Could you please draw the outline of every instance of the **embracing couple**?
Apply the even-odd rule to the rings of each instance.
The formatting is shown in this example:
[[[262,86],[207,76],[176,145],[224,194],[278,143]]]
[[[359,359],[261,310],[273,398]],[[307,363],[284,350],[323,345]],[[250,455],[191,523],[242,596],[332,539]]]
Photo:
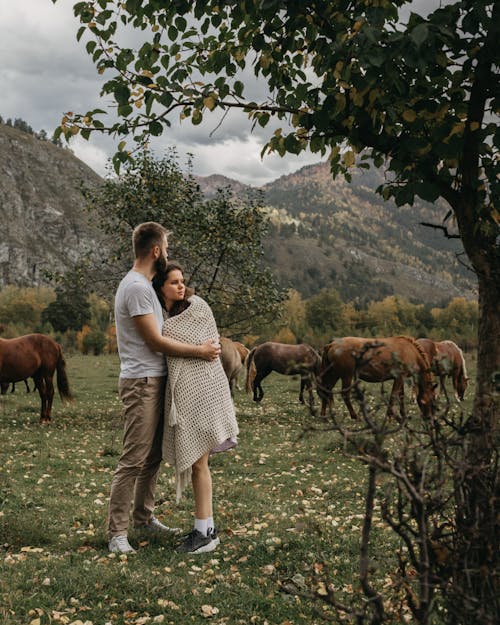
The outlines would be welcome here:
[[[115,321],[120,364],[119,393],[124,409],[123,450],[112,480],[108,516],[108,546],[111,553],[135,553],[128,540],[129,517],[131,502],[134,527],[148,531],[174,534],[180,531],[162,524],[153,514],[155,487],[162,460],[166,460],[175,470],[177,501],[187,485],[192,482],[195,505],[194,528],[178,543],[177,552],[202,553],[216,549],[219,539],[213,518],[212,499],[212,481],[209,466],[209,454],[235,446],[238,428],[228,382],[219,359],[220,349],[218,332],[212,312],[204,300],[189,292],[185,285],[181,266],[168,262],[168,231],[156,222],[145,222],[136,227],[132,236],[135,260],[132,268],[121,281],[115,296]]]

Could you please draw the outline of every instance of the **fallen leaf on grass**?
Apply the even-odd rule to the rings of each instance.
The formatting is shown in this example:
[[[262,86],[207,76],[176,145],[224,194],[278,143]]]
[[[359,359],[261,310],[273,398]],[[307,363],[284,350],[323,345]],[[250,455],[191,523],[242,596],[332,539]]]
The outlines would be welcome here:
[[[205,618],[208,618],[214,616],[219,613],[219,609],[216,607],[207,604],[203,604],[201,608],[202,614]]]
[[[161,607],[165,607],[169,608],[173,610],[179,610],[179,606],[172,601],[171,600],[163,599],[158,599],[157,604]]]
[[[317,587],[316,589],[316,593],[321,596],[326,596],[328,595],[328,591],[324,582],[320,582]]]
[[[22,552],[39,553],[43,552],[43,549],[39,547],[23,546],[20,551]]]

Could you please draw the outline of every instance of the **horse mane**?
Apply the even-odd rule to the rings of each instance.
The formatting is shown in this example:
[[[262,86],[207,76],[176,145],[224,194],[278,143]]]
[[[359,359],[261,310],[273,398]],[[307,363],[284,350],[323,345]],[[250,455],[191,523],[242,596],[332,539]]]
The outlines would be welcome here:
[[[428,384],[432,384],[432,378],[430,373],[430,369],[431,365],[429,361],[428,357],[425,351],[419,343],[412,336],[402,335],[397,337],[405,340],[411,343],[415,348],[421,357],[423,361],[425,366],[422,373],[425,378],[425,380]]]
[[[465,360],[462,349],[455,343],[453,341],[449,340],[444,340],[440,342],[453,346],[456,349],[461,359],[462,365],[462,373],[465,378],[468,378],[467,373]]]

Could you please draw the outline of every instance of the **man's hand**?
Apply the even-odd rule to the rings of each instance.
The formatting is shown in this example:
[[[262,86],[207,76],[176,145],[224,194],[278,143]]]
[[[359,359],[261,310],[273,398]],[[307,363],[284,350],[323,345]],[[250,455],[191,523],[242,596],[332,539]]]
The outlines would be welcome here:
[[[218,340],[209,340],[204,343],[198,346],[200,351],[199,356],[201,358],[208,361],[212,361],[219,357],[221,350],[220,344]]]

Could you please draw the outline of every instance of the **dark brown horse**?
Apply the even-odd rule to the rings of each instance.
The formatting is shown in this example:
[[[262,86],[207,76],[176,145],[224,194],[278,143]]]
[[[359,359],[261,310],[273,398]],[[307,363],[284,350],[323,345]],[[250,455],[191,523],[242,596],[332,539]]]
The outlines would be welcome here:
[[[32,377],[39,392],[41,400],[40,423],[48,423],[51,419],[51,412],[54,393],[53,376],[56,370],[57,376],[57,385],[61,399],[71,401],[72,397],[65,368],[65,363],[62,353],[61,346],[48,336],[41,334],[30,334],[12,339],[0,339],[0,384],[16,382]]]
[[[314,348],[307,344],[292,345],[273,342],[266,342],[252,349],[247,357],[246,364],[247,373],[246,378],[246,392],[253,390],[253,401],[261,402],[264,394],[261,384],[262,380],[273,371],[286,375],[300,375],[301,381],[299,400],[304,405],[304,390],[308,390],[310,411],[313,411],[314,402],[313,395],[313,383],[320,370],[321,358]]]
[[[6,382],[2,382],[1,384],[0,382],[0,392],[3,396],[7,393],[10,383]],[[29,384],[27,379],[24,380],[24,381],[26,389],[26,392],[30,393],[30,389]],[[15,382],[11,382],[11,393],[15,393]]]
[[[338,380],[342,379],[342,396],[352,418],[356,419],[357,415],[351,403],[350,396],[353,380],[360,379],[367,382],[382,382],[392,379],[393,383],[387,412],[388,416],[394,416],[393,405],[394,399],[398,397],[401,417],[405,418],[404,393],[404,378],[414,378],[417,389],[417,402],[423,415],[427,417],[432,416],[435,396],[433,381],[430,372],[430,365],[426,355],[421,346],[412,337],[398,336],[400,337],[376,338],[370,339],[358,337],[347,337],[334,340],[323,348],[321,372],[318,378],[318,394],[322,400],[321,414],[325,416],[327,407],[333,404],[332,390]]]
[[[417,339],[417,341],[425,351],[430,361],[432,370],[439,379],[441,388],[449,404],[449,397],[446,388],[445,381],[447,377],[451,378],[455,394],[458,401],[463,401],[465,392],[468,385],[468,380],[465,361],[462,350],[452,341],[448,340],[439,341],[435,341],[425,338]]]
[[[238,378],[243,369],[243,365],[248,354],[249,350],[241,343],[225,337],[220,337],[221,351],[220,359],[229,383],[231,394],[232,396],[234,393],[234,387],[238,380]]]

